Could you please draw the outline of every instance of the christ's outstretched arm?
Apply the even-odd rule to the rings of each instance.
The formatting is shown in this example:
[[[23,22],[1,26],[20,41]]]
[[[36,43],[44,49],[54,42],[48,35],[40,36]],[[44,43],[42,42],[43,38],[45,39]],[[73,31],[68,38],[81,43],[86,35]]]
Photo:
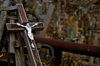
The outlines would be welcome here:
[[[27,27],[23,25],[22,25],[19,23],[17,23],[17,25],[23,27]]]
[[[39,24],[37,23],[35,23],[35,24],[30,27],[33,27],[37,25]]]

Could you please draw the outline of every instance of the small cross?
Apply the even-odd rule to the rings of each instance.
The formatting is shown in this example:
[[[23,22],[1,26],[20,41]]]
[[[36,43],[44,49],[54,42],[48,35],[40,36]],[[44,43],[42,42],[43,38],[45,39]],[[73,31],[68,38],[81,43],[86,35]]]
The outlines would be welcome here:
[[[28,19],[27,18],[22,4],[17,4],[18,8],[18,11],[20,20],[19,20],[21,23],[22,24],[18,23],[6,23],[7,30],[10,32],[23,32],[24,41],[25,41],[27,48],[30,59],[33,66],[42,66],[39,55],[38,56],[38,52],[36,47],[35,42],[33,42],[33,44],[29,41],[29,40],[34,41],[33,34],[32,35],[32,31],[36,31],[43,30],[44,26],[45,25],[41,22],[36,23],[38,22],[28,22]],[[33,45],[35,46],[34,50],[32,50],[31,46],[32,45]],[[31,43],[31,45],[30,44]]]

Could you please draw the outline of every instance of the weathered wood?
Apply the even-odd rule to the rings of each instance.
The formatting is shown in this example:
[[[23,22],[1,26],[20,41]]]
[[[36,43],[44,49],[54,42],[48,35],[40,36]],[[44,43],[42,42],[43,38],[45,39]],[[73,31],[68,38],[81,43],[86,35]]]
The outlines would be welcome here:
[[[17,6],[11,6],[9,7],[4,7],[0,8],[0,11],[5,11],[8,10],[6,11],[15,10],[17,9]]]
[[[32,66],[29,55],[28,58],[28,66]]]
[[[2,13],[1,11],[0,22],[0,41],[1,41],[3,33],[4,27],[6,21],[7,11],[3,11]]]
[[[15,56],[16,66],[22,66],[20,53],[19,51],[20,51],[18,47],[15,51]]]
[[[15,53],[15,34],[14,33],[10,33],[9,41],[8,50],[9,53]],[[14,20],[10,20],[10,23],[14,23],[16,21]]]
[[[23,33],[24,40],[27,47],[29,57],[30,57],[31,64],[34,66],[42,66],[39,61],[40,61],[40,59],[38,53],[39,52],[36,52],[37,49],[35,45],[35,49],[36,50],[32,51],[31,46],[29,40],[30,39],[28,39],[26,34],[27,34],[25,30]]]
[[[24,51],[23,46],[21,47],[20,48],[21,60],[22,66],[26,66],[25,55]]]
[[[41,20],[42,19],[45,19],[46,17],[46,15],[40,15]]]
[[[8,16],[5,18],[10,19],[17,20],[19,19],[15,16],[6,15]]]
[[[18,60],[15,61],[18,62],[20,61],[21,66],[26,66],[25,60],[25,56],[23,46],[23,44],[20,33],[17,33],[17,37],[16,50],[14,51],[19,52],[14,54],[16,54],[15,58],[18,54],[19,58]],[[17,62],[16,64],[18,64]]]
[[[50,4],[46,17],[44,22],[45,28],[44,27],[43,31],[40,32],[40,37],[44,37],[45,36],[48,25],[49,25],[51,16],[55,7],[53,4]]]
[[[81,0],[83,1],[79,4],[82,5],[86,2],[88,1],[86,0]]]
[[[8,7],[10,4],[10,0],[5,0],[3,6],[4,7]]]
[[[0,41],[1,41],[3,33],[4,27],[6,21],[7,11],[2,11],[0,17]],[[9,5],[9,0],[5,0],[3,7],[8,7]],[[8,2],[8,3],[7,4],[7,2]]]
[[[24,53],[22,53],[21,55],[22,50],[23,51],[20,47],[21,47],[21,38],[20,33],[17,33],[17,39],[15,47],[16,48],[15,51],[15,56],[16,66],[22,66],[22,65],[25,66],[25,61],[23,60],[25,60],[25,56],[22,57],[22,54],[24,55]],[[24,64],[24,65],[23,65],[23,64]]]
[[[37,0],[26,0],[26,6],[30,7],[34,6]]]

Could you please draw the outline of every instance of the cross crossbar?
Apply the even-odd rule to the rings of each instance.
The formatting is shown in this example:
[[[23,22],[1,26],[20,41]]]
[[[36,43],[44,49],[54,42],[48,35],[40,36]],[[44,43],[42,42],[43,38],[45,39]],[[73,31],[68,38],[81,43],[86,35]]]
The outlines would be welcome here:
[[[24,31],[25,29],[23,27],[19,26],[15,23],[6,23],[7,28],[8,32],[15,32]],[[44,29],[44,24],[42,22],[38,22],[38,26],[37,24],[33,29],[32,27],[32,31],[39,31]],[[28,23],[31,25],[29,26],[31,26],[35,24],[37,22]],[[23,23],[23,25],[24,25],[24,24]]]

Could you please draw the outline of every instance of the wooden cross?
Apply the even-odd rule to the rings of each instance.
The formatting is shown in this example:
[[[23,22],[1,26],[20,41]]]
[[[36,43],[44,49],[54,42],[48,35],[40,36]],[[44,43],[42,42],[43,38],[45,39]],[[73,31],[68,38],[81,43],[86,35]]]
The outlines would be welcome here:
[[[38,54],[38,53],[35,42],[34,41],[35,50],[32,50],[29,39],[28,40],[27,34],[27,30],[26,32],[25,28],[22,27],[17,25],[17,23],[6,23],[7,30],[10,32],[22,32],[23,34],[24,40],[27,47],[29,58],[30,56],[30,59],[32,66],[42,66],[39,55]],[[19,19],[22,25],[26,25],[28,22],[27,16],[26,15],[22,4],[17,4],[18,7]],[[35,31],[38,30],[36,31],[40,30],[43,30],[44,27],[42,26],[44,26],[42,22],[38,22],[38,25],[31,29]],[[32,22],[28,24],[30,25],[30,26],[35,24],[35,22]]]

